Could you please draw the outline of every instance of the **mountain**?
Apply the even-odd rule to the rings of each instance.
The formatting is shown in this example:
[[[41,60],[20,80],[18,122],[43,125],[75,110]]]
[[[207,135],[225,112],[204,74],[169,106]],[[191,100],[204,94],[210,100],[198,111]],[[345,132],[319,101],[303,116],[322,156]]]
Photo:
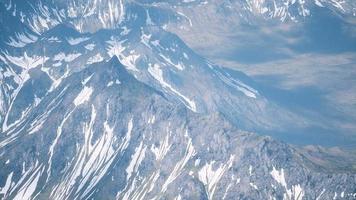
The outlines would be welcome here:
[[[270,100],[259,91],[260,86],[244,74],[215,65],[194,52],[175,34],[167,30],[165,24],[175,22],[180,23],[180,12],[173,9],[179,6],[201,6],[207,3],[195,1],[112,1],[108,0],[84,1],[12,1],[0,2],[1,41],[0,46],[0,198],[5,199],[234,199],[352,199],[356,191],[356,174],[351,170],[333,170],[316,161],[316,157],[288,144],[252,132],[288,131],[294,127],[304,127],[313,123]]]
[[[265,131],[273,129],[288,129],[292,121],[297,125],[304,123],[302,119],[270,102],[254,89],[239,79],[245,76],[238,74],[230,74],[196,54],[175,35],[157,26],[141,27],[147,22],[146,15],[136,17],[134,23],[125,25],[121,28],[112,30],[103,30],[93,33],[87,33],[81,34],[68,25],[59,25],[43,34],[39,41],[22,48],[26,52],[39,52],[24,59],[23,69],[27,68],[26,63],[38,59],[38,64],[45,62],[42,66],[54,82],[53,88],[63,76],[93,63],[109,59],[115,55],[128,69],[139,80],[165,93],[172,101],[181,102],[194,112],[203,113],[221,111],[234,123],[248,130],[255,130]],[[16,52],[15,48],[10,47],[3,55],[5,62],[16,66],[18,59],[22,60],[21,56]],[[8,99],[4,102],[11,102],[10,91],[8,91]],[[137,7],[136,13],[142,13]],[[14,55],[10,53],[11,49],[15,51]],[[55,66],[54,69],[47,66]],[[65,32],[65,36],[60,35]]]
[[[356,42],[355,33],[355,16],[351,13],[335,10],[332,6],[319,7],[311,1],[305,1],[310,11],[310,15],[296,17],[295,20],[286,19],[282,21],[277,17],[263,16],[257,13],[253,14],[239,10],[237,1],[231,1],[230,6],[226,6],[228,1],[220,1],[215,3],[210,2],[199,7],[189,6],[177,6],[176,10],[184,14],[181,21],[168,23],[166,30],[176,34],[191,48],[200,55],[219,65],[246,73],[259,84],[255,85],[249,81],[248,85],[252,86],[271,102],[278,103],[303,119],[308,123],[304,126],[288,127],[287,131],[267,131],[267,134],[295,144],[321,144],[330,146],[339,145],[352,148],[355,144],[356,122],[356,116],[350,111],[355,110],[355,98],[347,98],[356,90],[352,86],[354,82]],[[342,5],[348,10],[353,10],[352,2],[343,1]],[[277,5],[284,1],[276,1]],[[265,131],[252,130],[260,133]]]
[[[326,197],[335,195],[349,198],[354,189],[355,177],[344,174],[329,175],[318,171],[316,166],[288,145],[260,136],[238,130],[218,113],[202,116],[191,111],[182,104],[173,104],[160,92],[145,84],[136,80],[114,56],[109,62],[103,61],[66,77],[51,93],[38,100],[37,106],[27,114],[25,121],[4,132],[1,141],[2,158],[1,175],[5,184],[1,191],[5,199],[27,199],[31,197],[39,199],[68,199],[100,198],[104,196],[108,198],[133,199],[162,198],[186,198],[191,199],[232,198],[238,194],[242,198],[288,198],[292,199],[313,198],[319,195]],[[46,81],[44,72],[34,69],[33,83]],[[40,83],[45,87],[50,88],[49,84]]]
[[[201,15],[200,9],[204,9],[207,11],[213,11],[218,15],[235,16],[235,19],[242,19],[251,20],[256,17],[276,19],[283,21],[288,20],[297,21],[305,17],[312,15],[315,8],[323,8],[345,16],[356,16],[355,2],[351,0],[307,0],[303,1],[299,0],[242,0],[228,1],[206,0],[190,0],[170,1],[148,0],[140,0],[136,1],[130,0],[121,0],[117,1],[111,0],[92,0],[88,1],[76,0],[61,0],[57,1],[45,0],[26,1],[12,0],[5,0],[1,3],[8,13],[14,16],[36,33],[40,33],[64,22],[72,24],[79,32],[95,31],[101,28],[117,28],[128,19],[133,18],[137,15],[151,14],[151,23],[163,25],[175,21],[187,21],[191,23],[192,20],[188,16],[185,11],[192,12],[196,15]],[[145,12],[138,13],[140,9]]]

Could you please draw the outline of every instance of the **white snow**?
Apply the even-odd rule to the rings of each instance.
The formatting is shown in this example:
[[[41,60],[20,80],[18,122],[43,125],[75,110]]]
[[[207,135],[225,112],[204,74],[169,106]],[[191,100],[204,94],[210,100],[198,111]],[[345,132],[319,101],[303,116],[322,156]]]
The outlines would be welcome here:
[[[26,51],[23,56],[19,57],[13,56],[6,54],[5,55],[6,59],[10,62],[24,69],[26,69],[28,70],[36,67],[45,63],[49,58],[48,57],[36,56],[38,55],[28,56]]]
[[[157,47],[161,46],[160,45],[160,44],[159,40],[153,40],[152,39],[151,44]]]
[[[53,37],[48,38],[48,41],[53,42],[60,42],[59,38],[57,37],[51,36]]]
[[[295,185],[293,185],[292,188],[291,192],[293,195],[295,200],[302,200],[304,195],[304,191],[303,190],[299,184]]]
[[[92,78],[93,74],[91,75],[86,78],[81,82],[83,84],[81,85],[86,85],[90,80]]]
[[[215,165],[215,161],[211,161],[210,163],[206,163],[199,171],[198,173],[199,177],[199,180],[204,184],[206,191],[208,195],[208,199],[213,199],[216,188],[218,183],[226,171],[232,167],[232,164],[235,156],[231,154],[230,158],[227,163],[218,165]],[[214,169],[213,165],[218,166],[218,167]]]
[[[84,46],[87,50],[91,51],[95,49],[94,48],[96,45],[92,43],[90,44],[88,44]]]
[[[91,95],[93,91],[94,90],[90,87],[85,86],[74,100],[75,107],[76,106],[77,106],[84,103],[89,100]]]
[[[90,39],[91,38],[85,37],[81,37],[77,38],[68,38],[67,40],[69,44],[73,46],[81,43],[86,41]]]
[[[119,148],[121,151],[121,152],[125,151],[128,146],[131,139],[133,127],[133,118],[131,118],[128,123],[127,128],[127,132],[124,138],[123,137],[123,141]]]
[[[240,81],[233,78],[228,74],[223,74],[215,70],[216,73],[220,79],[228,85],[235,88],[241,92],[248,97],[253,98],[257,98],[258,92],[259,91],[257,91],[251,87],[245,84]]]
[[[95,63],[97,63],[103,61],[104,59],[99,52],[97,55],[96,53],[96,55],[89,58],[87,62],[88,65]]]
[[[174,200],[182,200],[182,198],[180,194],[177,194],[179,195],[175,197]]]
[[[108,81],[107,87],[109,87],[113,85],[114,83],[115,82],[111,81],[109,83]]]
[[[133,200],[148,199],[146,198],[145,198],[148,193],[152,191],[156,184],[155,184],[160,175],[160,170],[157,170],[147,177],[142,178],[139,176],[134,179],[131,184],[126,184],[126,186],[123,190],[118,192],[116,197],[118,198],[116,199],[129,200]]]
[[[342,4],[344,1],[335,0],[331,0],[332,5],[341,10],[344,12],[345,12],[345,10],[342,5]]]
[[[135,71],[139,71],[135,66],[137,61],[140,56],[136,54],[135,53],[134,51],[130,51],[127,56],[124,52],[126,48],[122,45],[124,41],[119,41],[112,37],[110,41],[107,41],[108,46],[107,51],[107,52],[110,57],[117,56],[117,57],[122,64],[129,70]]]
[[[62,181],[54,188],[50,195],[51,199],[68,199],[67,195],[73,191],[75,195],[72,199],[82,199],[91,192],[97,184],[104,176],[114,160],[115,156],[119,151],[119,149],[114,149],[113,146],[116,139],[113,126],[112,128],[106,120],[103,124],[103,134],[93,142],[93,136],[95,131],[94,127],[96,120],[96,110],[93,104],[92,107],[90,120],[83,124],[84,143],[82,147],[77,149],[79,150],[73,161],[72,167],[65,168],[63,171],[64,177]],[[74,187],[74,183],[78,183],[80,184]]]
[[[11,109],[12,111],[13,104],[17,96],[22,88],[26,82],[30,79],[29,70],[38,66],[44,63],[48,60],[48,57],[43,57],[34,55],[32,56],[28,56],[26,52],[25,52],[23,57],[19,57],[8,55],[6,52],[4,55],[8,61],[22,68],[22,71],[16,75],[14,79],[15,81],[18,85],[14,92],[12,94],[12,99],[9,106],[8,111],[5,116],[3,121],[2,128],[4,132],[9,129],[19,124],[29,112],[31,109],[31,107],[28,107],[23,110],[20,118],[12,123],[13,124],[8,124],[8,119]]]
[[[183,51],[183,55],[185,59],[189,59],[188,55],[184,52]]]
[[[173,170],[168,177],[162,186],[161,192],[164,193],[168,188],[169,184],[173,182],[182,172],[183,171],[185,166],[187,163],[195,154],[196,153],[190,137],[189,136],[187,146],[183,158],[177,162]],[[187,131],[186,132],[187,134]]]
[[[168,133],[163,141],[162,141],[158,147],[156,147],[153,145],[151,146],[151,150],[154,154],[156,158],[157,162],[158,161],[164,160],[163,159],[168,152],[171,146],[171,144],[169,144],[169,135]]]
[[[319,0],[315,0],[315,4],[320,7],[324,7],[320,1]]]
[[[80,199],[81,199],[89,193],[94,187],[102,178],[105,174],[109,168],[114,159],[117,152],[113,149],[113,143],[116,139],[113,133],[114,128],[109,125],[106,120],[103,125],[104,129],[104,133],[91,147],[91,143],[93,134],[93,127],[96,117],[96,113],[94,112],[89,123],[86,132],[88,133],[86,138],[87,138],[86,142],[87,150],[87,155],[89,155],[89,159],[84,163],[82,174],[83,178],[79,187],[77,191],[82,191],[80,190],[85,189]],[[88,186],[84,185],[89,182]],[[93,110],[95,110],[93,105]]]
[[[273,167],[273,168],[271,172],[270,173],[277,183],[281,184],[284,188],[287,188],[287,185],[285,180],[284,171],[282,167],[280,171],[276,170],[274,166]]]
[[[152,67],[152,64],[149,64],[148,72],[150,73],[152,77],[158,81],[162,86],[163,88],[167,88],[184,100],[183,102],[188,108],[194,112],[197,112],[197,110],[195,102],[192,100],[183,95],[179,92],[163,79],[163,73],[159,65],[158,64],[154,64]]]
[[[239,184],[241,180],[242,179],[238,178],[236,180],[236,184]]]
[[[9,38],[9,42],[7,42],[8,45],[14,47],[21,48],[27,45],[28,44],[32,43],[37,41],[37,36],[23,32],[25,33],[17,33],[13,34],[16,36]]]
[[[64,61],[68,63],[71,62],[83,54],[79,53],[71,53],[66,55],[66,54],[62,52],[57,54],[56,54],[53,59],[53,61]]]
[[[254,183],[250,182],[249,185],[255,189],[258,190],[257,184],[256,186]]]
[[[285,188],[286,192],[284,195],[284,199],[292,199],[292,197],[294,197],[293,199],[298,200],[302,200],[304,195],[304,191],[303,190],[299,184],[295,185],[292,185],[292,188],[290,189],[289,190],[286,182],[283,167],[279,172],[273,165],[273,168],[271,172],[270,173],[276,182],[280,184]]]
[[[74,110],[71,111],[67,113],[66,114],[61,122],[57,128],[56,135],[56,136],[53,142],[50,147],[49,152],[49,159],[47,173],[48,175],[47,180],[48,180],[51,174],[52,158],[54,153],[54,149],[58,142],[62,134],[62,130],[65,123]]]
[[[222,198],[222,200],[225,200],[229,190],[232,186],[233,183],[231,181],[226,188],[224,194]]]
[[[154,124],[156,119],[155,116],[156,115],[152,115],[148,120],[149,125],[150,124]]]
[[[176,64],[175,64],[168,58],[162,54],[159,54],[160,58],[161,57],[167,62],[171,65],[179,70],[182,70],[180,71],[184,70],[184,66],[179,62]]]
[[[30,130],[28,134],[30,134],[30,135],[40,130],[42,127],[45,121],[42,121],[42,123],[36,123],[36,126],[30,128]]]
[[[5,195],[3,196],[6,197],[8,193],[11,186],[12,180],[13,172],[12,172],[7,176],[5,184],[1,189],[0,187],[0,194],[1,194]]]
[[[336,199],[338,195],[335,191],[334,195],[333,200],[337,200]]]
[[[55,63],[51,66],[58,67],[62,65],[62,63],[60,62],[56,62],[58,63]]]
[[[53,82],[49,91],[50,92],[51,92],[56,88],[59,86],[62,81],[63,80],[69,76],[69,72],[68,65],[66,67],[65,73],[61,76],[58,78],[52,77],[49,72],[49,68],[42,68],[42,72],[43,71],[51,78]]]
[[[38,181],[41,175],[41,167],[38,167],[27,180],[22,186],[19,191],[17,191],[16,195],[13,199],[13,200],[17,200],[32,199],[31,197],[35,196],[34,195],[35,189],[36,191]]]
[[[177,11],[178,14],[182,16],[188,20],[190,26],[192,27],[193,26],[192,21],[188,16],[181,12]]]
[[[325,191],[326,191],[324,187],[321,193],[320,193],[316,199],[316,200],[320,200]]]
[[[145,156],[146,148],[146,146],[143,147],[143,143],[142,140],[139,146],[140,147],[135,148],[135,153],[131,156],[131,160],[127,168],[126,167],[127,178],[125,179],[129,180],[131,178],[132,174],[132,173],[136,173],[138,170],[138,168],[140,165]]]
[[[154,25],[154,24],[149,14],[148,8],[146,11],[146,25],[150,25],[148,26]]]

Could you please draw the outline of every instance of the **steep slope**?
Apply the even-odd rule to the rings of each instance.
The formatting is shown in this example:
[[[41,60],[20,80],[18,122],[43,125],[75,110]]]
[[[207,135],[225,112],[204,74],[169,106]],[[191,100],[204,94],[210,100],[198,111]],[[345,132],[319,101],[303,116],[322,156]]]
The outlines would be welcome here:
[[[11,86],[4,84],[4,91],[7,91],[5,103],[9,105],[14,101],[12,92],[16,93],[27,80],[26,78],[29,68],[38,66],[49,75],[52,82],[49,93],[61,82],[64,77],[93,63],[108,60],[115,55],[137,79],[165,93],[172,101],[181,102],[194,112],[204,113],[221,111],[232,122],[241,128],[252,131],[269,131],[276,130],[281,131],[291,128],[291,121],[294,127],[305,126],[305,120],[279,107],[262,96],[259,92],[242,81],[244,76],[229,73],[221,68],[210,63],[196,54],[175,35],[155,26],[146,25],[147,16],[143,15],[123,25],[121,29],[105,30],[94,33],[81,34],[65,25],[59,25],[42,35],[38,42],[30,44],[23,48],[10,47],[1,53],[3,62],[8,64],[3,70],[9,80],[22,79],[21,83]],[[10,113],[11,109],[9,107],[4,113]],[[11,72],[16,69],[21,72]],[[7,126],[7,121],[3,127]],[[62,35],[63,31],[67,34]],[[26,65],[35,65],[30,67]],[[31,54],[28,52],[36,52]]]
[[[355,176],[346,174],[332,175],[316,172],[312,164],[290,147],[265,137],[258,137],[253,134],[240,131],[233,127],[219,114],[202,115],[192,112],[182,104],[172,104],[159,92],[138,81],[126,71],[123,65],[115,57],[109,61],[91,65],[87,68],[66,77],[52,93],[42,98],[36,108],[28,112],[26,120],[4,132],[1,137],[1,193],[5,199],[83,199],[92,198],[99,199],[104,196],[108,199],[171,199],[175,198],[212,199],[233,198],[238,194],[240,198],[262,199],[273,198],[308,199],[318,197],[331,198],[335,195],[339,197],[350,198],[354,191]],[[33,76],[34,82],[44,77]],[[28,96],[33,92],[27,90]]]

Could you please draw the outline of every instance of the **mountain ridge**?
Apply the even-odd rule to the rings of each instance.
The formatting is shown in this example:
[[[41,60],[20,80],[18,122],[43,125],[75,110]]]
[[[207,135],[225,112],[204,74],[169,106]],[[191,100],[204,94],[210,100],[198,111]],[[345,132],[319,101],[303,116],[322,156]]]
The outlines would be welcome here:
[[[40,16],[55,8],[40,6],[41,12],[34,15],[37,22],[23,20],[39,35],[36,41],[0,45],[0,125],[0,199],[100,199],[104,197],[111,199],[305,199],[327,198],[353,199],[356,191],[356,175],[349,171],[328,171],[294,147],[266,136],[257,135],[251,131],[290,129],[292,125],[304,126],[308,121],[283,109],[259,92],[252,81],[242,73],[232,73],[208,61],[193,51],[175,34],[168,32],[162,27],[152,25],[155,19],[151,13],[145,13],[145,5],[135,4],[130,8],[132,13],[139,13],[120,22],[120,13],[115,11],[116,17],[105,19],[119,24],[115,29],[99,27],[99,31],[80,33],[81,29],[70,23],[58,20],[50,22],[51,26],[41,20]],[[52,13],[59,13],[59,18],[65,15],[57,10]],[[112,1],[105,1],[110,3],[101,6],[112,6]],[[1,30],[11,26],[6,23]],[[98,25],[93,22],[93,31]],[[121,7],[115,4],[116,10]]]

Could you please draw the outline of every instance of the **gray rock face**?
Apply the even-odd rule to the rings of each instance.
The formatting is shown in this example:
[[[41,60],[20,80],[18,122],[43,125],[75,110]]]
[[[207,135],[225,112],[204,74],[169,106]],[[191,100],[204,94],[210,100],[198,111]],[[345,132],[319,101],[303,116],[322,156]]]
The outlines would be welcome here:
[[[5,199],[315,199],[353,199],[356,192],[356,177],[354,173],[328,171],[289,145],[245,131],[272,131],[290,128],[291,124],[301,126],[306,123],[304,119],[269,101],[253,87],[254,83],[242,74],[229,72],[212,64],[196,54],[175,35],[166,31],[157,23],[162,15],[162,22],[174,14],[164,11],[167,5],[163,3],[146,13],[149,2],[94,1],[88,3],[86,8],[83,1],[37,1],[20,4],[16,1],[1,3],[1,29],[6,33],[0,44],[0,198]],[[16,24],[16,32],[9,31],[9,22]],[[122,15],[121,6],[124,6],[125,15]],[[92,33],[79,33],[85,31],[97,31]],[[33,8],[34,3],[42,6]],[[68,8],[66,14],[62,8]],[[113,12],[104,12],[107,8]]]

